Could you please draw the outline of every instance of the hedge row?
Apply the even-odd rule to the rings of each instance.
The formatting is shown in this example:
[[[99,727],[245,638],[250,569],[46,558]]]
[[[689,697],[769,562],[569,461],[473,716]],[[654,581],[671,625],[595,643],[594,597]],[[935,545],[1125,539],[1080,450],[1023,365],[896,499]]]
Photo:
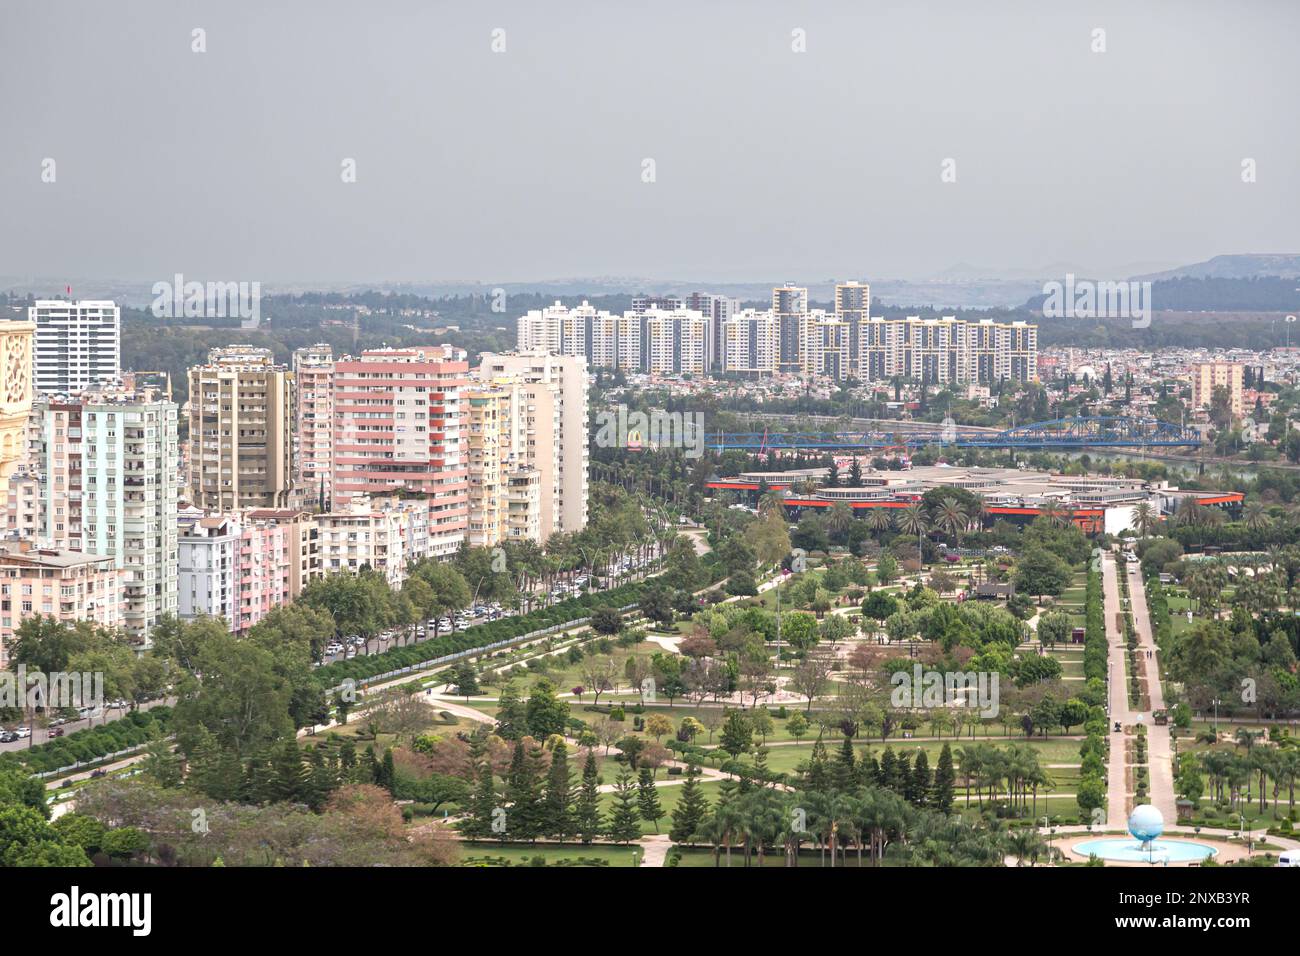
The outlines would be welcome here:
[[[153,740],[167,735],[171,717],[171,707],[160,705],[145,711],[135,711],[122,718],[97,727],[79,730],[62,737],[28,748],[0,753],[0,766],[19,766],[33,773],[42,773],[96,760],[123,750],[142,746]]]
[[[1108,640],[1106,634],[1106,630],[1101,573],[1096,569],[1091,569],[1088,573],[1085,596],[1085,643],[1083,663],[1085,680],[1095,678],[1104,681],[1107,673]]]
[[[334,662],[317,669],[316,674],[322,687],[335,687],[347,679],[363,681],[377,675],[427,662],[448,655],[520,637],[535,631],[584,619],[596,607],[609,605],[620,607],[638,603],[644,591],[655,582],[651,580],[625,584],[611,590],[584,594],[526,614],[498,619],[461,630],[446,632],[434,639],[391,649],[383,653]]]

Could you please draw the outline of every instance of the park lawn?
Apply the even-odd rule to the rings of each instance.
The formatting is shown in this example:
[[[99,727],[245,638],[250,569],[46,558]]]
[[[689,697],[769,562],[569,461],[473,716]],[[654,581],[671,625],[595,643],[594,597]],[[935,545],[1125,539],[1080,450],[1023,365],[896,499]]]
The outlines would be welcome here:
[[[569,663],[566,650],[545,659],[547,665],[543,668],[531,669],[521,664],[515,665],[508,678],[493,679],[490,684],[486,678],[480,677],[480,683],[489,689],[489,693],[498,694],[507,679],[514,678],[520,695],[526,697],[538,681],[543,678],[550,680],[559,693],[568,693],[573,687],[585,685],[582,673],[585,662]],[[617,684],[624,684],[623,675],[626,660],[635,654],[649,659],[652,654],[666,652],[661,645],[644,640],[631,648],[622,648],[615,645],[609,655],[616,663]]]
[[[549,866],[563,860],[575,861],[579,858],[601,860],[607,866],[633,867],[633,847],[604,844],[553,844],[545,843],[529,844],[464,841],[461,845],[461,866],[476,866],[528,865],[531,860],[539,856],[544,858]]]
[[[913,761],[917,751],[925,751],[931,771],[936,767],[945,742],[951,746],[955,766],[959,766],[958,750],[969,744],[969,740],[917,741],[905,739],[892,739],[884,744],[877,741],[855,741],[855,748],[860,759],[869,752],[878,762],[887,746],[900,755],[906,752]],[[1031,740],[1019,739],[999,742],[999,746],[1015,743],[1026,744],[1036,750],[1040,762],[1049,776],[1055,778],[1058,773],[1064,778],[1073,772],[1077,780],[1077,771],[1052,769],[1046,765],[1058,763],[1078,763],[1080,759],[1078,753],[1081,742],[1077,740],[1035,738]],[[769,769],[775,772],[794,774],[799,765],[808,761],[812,750],[811,745],[768,747],[767,761]],[[840,747],[840,741],[827,741],[825,746],[832,760]],[[750,758],[744,758],[744,763],[751,763]]]
[[[367,746],[374,745],[377,753],[382,754],[384,749],[397,746],[395,734],[380,733],[376,739],[370,736],[365,717],[352,714],[348,724],[335,726],[298,739],[301,746],[331,747],[330,736],[337,735],[340,740],[351,738],[361,751]],[[420,732],[444,736],[453,735],[459,731],[472,731],[480,722],[464,717],[454,717],[450,723],[437,718],[426,728]],[[409,737],[401,742],[410,743]],[[435,714],[437,711],[437,702],[434,703]]]
[[[657,772],[656,788],[661,807],[664,811],[665,816],[659,820],[659,832],[667,832],[671,825],[670,816],[680,798],[685,782],[685,774],[678,777],[667,777],[663,768]],[[722,781],[702,779],[700,785],[700,790],[711,807],[717,802]],[[600,793],[600,803],[602,812],[606,815],[606,821],[616,805],[616,794],[612,792]],[[642,820],[642,835],[650,835],[655,833],[654,824]],[[665,780],[680,780],[683,782],[665,786]]]

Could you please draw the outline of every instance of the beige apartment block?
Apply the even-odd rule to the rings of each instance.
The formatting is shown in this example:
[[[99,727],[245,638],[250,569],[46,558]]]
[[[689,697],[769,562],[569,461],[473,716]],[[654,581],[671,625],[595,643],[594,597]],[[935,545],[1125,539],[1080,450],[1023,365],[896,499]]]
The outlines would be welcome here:
[[[195,505],[212,511],[231,511],[247,507],[288,507],[293,489],[291,418],[290,414],[292,373],[275,363],[270,351],[249,346],[233,346],[211,350],[207,364],[190,369],[189,489]]]

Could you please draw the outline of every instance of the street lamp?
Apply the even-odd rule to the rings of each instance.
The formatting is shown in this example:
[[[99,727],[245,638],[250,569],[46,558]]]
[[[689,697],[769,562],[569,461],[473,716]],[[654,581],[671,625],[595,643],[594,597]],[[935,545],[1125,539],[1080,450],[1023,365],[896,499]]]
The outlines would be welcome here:
[[[1219,698],[1214,698],[1212,702],[1214,709],[1214,731],[1217,738],[1218,728],[1217,724],[1218,720],[1217,712],[1221,701]]]

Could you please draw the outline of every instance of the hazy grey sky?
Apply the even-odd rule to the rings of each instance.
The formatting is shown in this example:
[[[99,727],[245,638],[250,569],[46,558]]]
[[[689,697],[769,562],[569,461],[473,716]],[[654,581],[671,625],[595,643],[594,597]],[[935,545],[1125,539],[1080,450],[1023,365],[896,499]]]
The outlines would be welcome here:
[[[714,280],[924,277],[962,262],[1010,270],[1068,263],[1103,271],[1150,263],[1184,264],[1224,252],[1300,252],[1299,4],[1292,2],[809,2],[441,2],[3,0],[0,4],[0,274],[140,279],[307,281],[480,279],[489,282],[603,274]],[[190,52],[194,27],[206,30],[207,53]],[[1256,160],[1258,182],[1242,183],[1241,160]],[[341,162],[356,159],[357,183],[341,182]],[[941,162],[956,160],[957,183],[941,183]],[[492,53],[492,29],[505,29],[506,53]],[[655,159],[657,182],[642,183],[643,158]],[[1090,52],[1095,27],[1105,29],[1106,53]],[[43,159],[56,160],[56,182],[41,182]],[[791,52],[794,29],[806,30],[806,53]]]

